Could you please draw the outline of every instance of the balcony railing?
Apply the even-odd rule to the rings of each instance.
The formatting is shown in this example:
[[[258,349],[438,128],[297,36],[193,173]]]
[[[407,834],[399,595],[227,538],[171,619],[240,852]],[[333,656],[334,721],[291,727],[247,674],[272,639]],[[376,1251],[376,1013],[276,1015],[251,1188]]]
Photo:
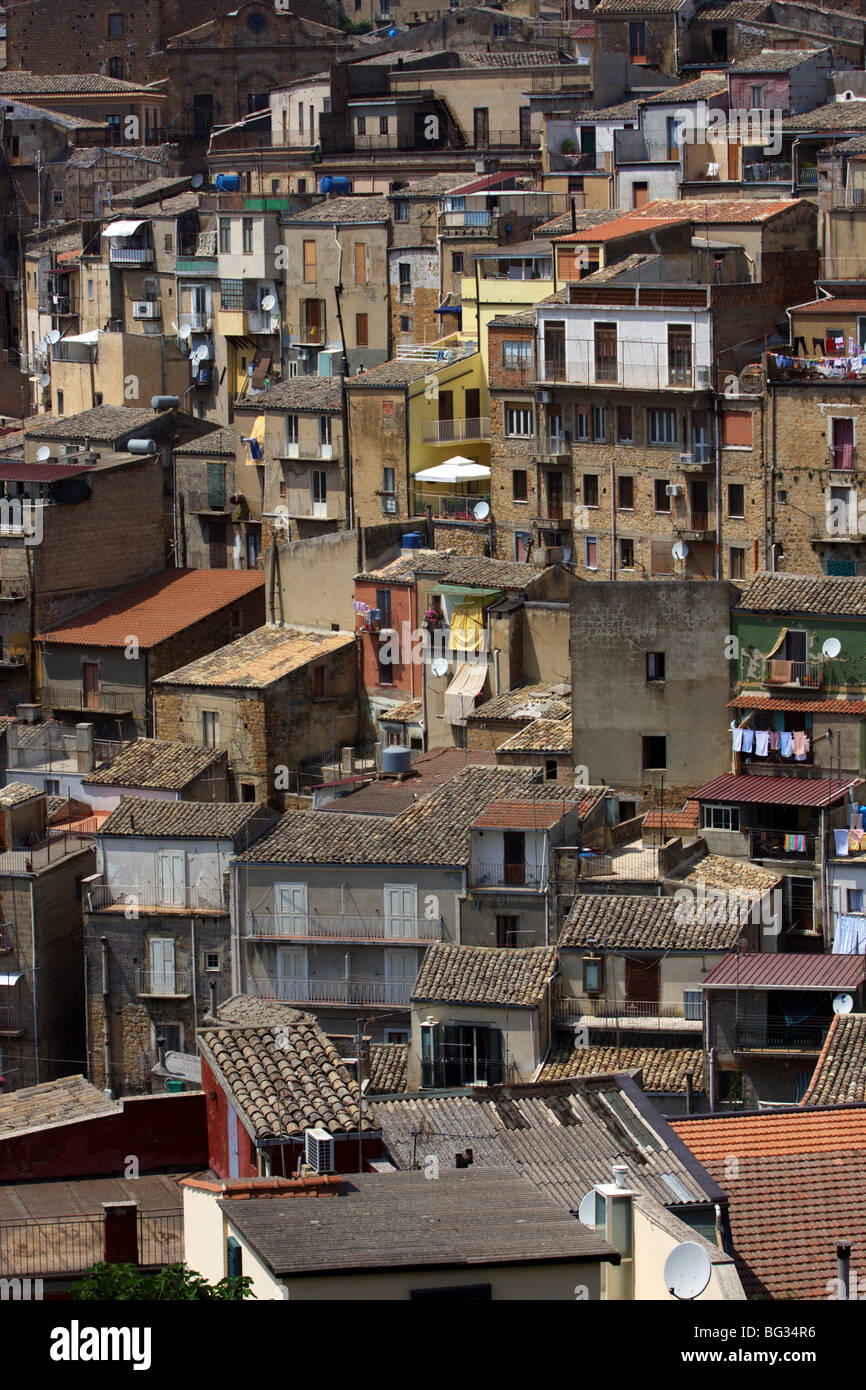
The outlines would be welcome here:
[[[136,993],[142,997],[185,997],[191,993],[191,978],[189,970],[175,970],[152,971],[139,968],[136,972]]]
[[[771,161],[767,162],[754,162],[743,165],[743,181],[747,183],[764,184],[768,183],[791,185],[793,171],[791,163]]]
[[[408,1007],[413,986],[410,982],[348,978],[337,980],[303,979],[282,979],[262,977],[248,977],[247,992],[258,998],[290,1003],[401,1007]]]
[[[819,660],[793,661],[782,658],[766,658],[764,662],[763,682],[767,686],[795,686],[813,688],[818,688],[823,684],[824,678],[823,663]]]
[[[136,712],[141,704],[140,698],[133,692],[119,692],[100,689],[96,691],[85,692],[82,688],[70,684],[48,683],[42,686],[41,699],[44,705],[55,709],[89,711],[121,714]]]
[[[445,209],[439,215],[440,227],[443,231],[464,230],[477,230],[486,231],[490,229],[493,215],[490,210],[480,209],[459,210]]]
[[[280,505],[286,507],[286,514],[291,518],[323,520],[340,520],[345,516],[346,504],[342,493],[331,494],[324,500],[313,500],[308,493],[297,491],[288,493]]]
[[[483,501],[489,505],[490,495],[485,493],[471,494],[443,494],[413,491],[412,515],[423,515],[430,506],[433,519],[444,519],[468,521],[475,521],[474,509]]]
[[[421,1084],[423,1089],[456,1089],[480,1084],[490,1086],[505,1084],[509,1081],[509,1065],[506,1061],[477,1059],[471,1057],[439,1058],[422,1060],[422,1077]]]
[[[0,1034],[7,1035],[15,1035],[21,1032],[21,1018],[19,1009],[17,1005],[11,1004],[9,1005],[0,1005]]]
[[[455,419],[428,422],[423,425],[423,442],[430,444],[451,444],[475,440],[486,440],[490,438],[490,417]]]
[[[688,1031],[698,1031],[702,1025],[702,1010],[699,1003],[680,1006],[665,1004],[657,1000],[613,1000],[600,996],[579,995],[554,999],[554,1014],[556,1021],[564,1023],[576,1022],[580,1019],[597,1019],[600,1025],[610,1023],[615,1026],[628,1020],[635,1020],[634,1027],[682,1028]]]
[[[812,834],[793,831],[759,829],[749,831],[750,839],[750,855],[751,859],[787,860],[810,862],[814,860],[817,837]]]
[[[818,171],[817,166],[802,166],[797,170],[796,179],[797,185],[803,187],[816,187],[818,180]]]
[[[866,278],[866,257],[860,256],[841,256],[832,255],[820,258],[820,277],[829,280],[843,280],[858,281]]]
[[[80,852],[94,841],[93,831],[89,831],[83,834],[65,832],[53,833],[47,838],[31,846],[10,849],[0,854],[0,873],[34,873],[69,855]]]
[[[829,452],[831,470],[847,472],[853,471],[855,463],[855,450],[853,442],[839,445],[830,445]]]
[[[735,1051],[770,1050],[788,1052],[817,1052],[821,1050],[830,1026],[830,1019],[824,1023],[778,1024],[768,1022],[757,1025],[735,1024]]]
[[[208,327],[212,322],[212,314],[205,312],[181,312],[178,316],[178,323],[179,327],[188,327],[195,332],[203,332],[207,331]]]
[[[185,886],[173,886],[168,892],[163,892],[152,883],[126,884],[99,884],[89,890],[87,896],[87,910],[93,913],[123,908],[132,905],[140,912],[185,911],[199,911],[224,915],[229,909],[220,886],[213,884]]]
[[[112,243],[110,249],[110,263],[124,265],[143,265],[150,264],[154,258],[154,251],[152,247],[132,247],[118,246]]]
[[[442,935],[441,919],[423,919],[345,916],[323,917],[316,915],[247,913],[247,937],[251,939],[268,939],[273,938],[328,941],[353,940],[375,942],[426,942],[440,940]]]
[[[62,1217],[40,1220],[4,1221],[0,1228],[0,1273],[3,1277],[80,1275],[105,1258],[104,1215],[89,1214],[84,1216]],[[158,1212],[138,1211],[138,1263],[143,1267],[156,1268],[179,1262],[183,1257],[183,1217],[180,1211]]]
[[[175,268],[177,276],[192,277],[217,278],[218,273],[218,261],[216,256],[197,256],[192,253],[186,255],[182,254],[177,257],[175,264]]]
[[[548,878],[548,870],[546,865],[522,863],[483,862],[473,861],[470,866],[470,885],[475,888],[498,888],[511,887],[535,889],[545,889]]]
[[[684,363],[680,355],[674,362],[670,358],[667,347],[661,344],[618,339],[615,356],[596,358],[594,344],[588,341],[569,343],[567,354],[547,351],[543,356],[543,381],[585,385],[617,385],[623,388],[665,390],[669,389],[690,390],[712,387],[710,363]]]

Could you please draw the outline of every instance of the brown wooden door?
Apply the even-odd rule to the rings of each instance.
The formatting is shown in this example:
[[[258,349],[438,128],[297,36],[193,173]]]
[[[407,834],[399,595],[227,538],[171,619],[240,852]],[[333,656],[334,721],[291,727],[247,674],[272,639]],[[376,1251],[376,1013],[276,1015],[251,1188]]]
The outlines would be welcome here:
[[[226,523],[211,521],[208,528],[209,558],[209,566],[213,569],[226,568],[227,560],[227,530]]]
[[[470,388],[465,391],[465,418],[468,420],[476,420],[480,418],[480,390],[477,388]]]
[[[658,1013],[660,963],[658,959],[626,956],[625,964],[626,1014],[632,1016],[652,1016]]]
[[[99,698],[99,667],[97,662],[83,662],[82,667],[82,676],[85,708],[94,709],[98,708]]]
[[[548,502],[548,514],[551,519],[558,520],[562,518],[563,510],[563,477],[560,471],[551,471],[546,474]]]
[[[504,851],[505,883],[517,885],[525,882],[525,836],[523,832],[506,831],[503,833]]]

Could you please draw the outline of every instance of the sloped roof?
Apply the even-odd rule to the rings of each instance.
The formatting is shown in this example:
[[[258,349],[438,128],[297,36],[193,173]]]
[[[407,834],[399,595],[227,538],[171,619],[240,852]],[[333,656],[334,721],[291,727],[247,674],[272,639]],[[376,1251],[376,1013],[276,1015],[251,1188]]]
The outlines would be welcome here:
[[[516,752],[521,751],[547,753],[572,753],[572,724],[570,716],[561,719],[553,718],[539,718],[526,725],[498,748],[498,752]]]
[[[823,953],[744,952],[725,956],[706,976],[703,985],[707,989],[736,988],[797,990],[818,989],[826,991],[856,989],[866,980],[866,956]]]
[[[737,601],[736,609],[757,612],[829,614],[844,616],[866,616],[866,577],[838,577],[759,573],[746,587]]]
[[[370,1076],[367,1094],[372,1095],[398,1094],[406,1091],[408,1056],[408,1045],[404,1043],[373,1043],[370,1047]]]
[[[234,456],[236,451],[237,434],[233,427],[222,427],[191,440],[179,446],[174,452],[179,455],[198,455],[206,457],[217,455],[224,456]]]
[[[231,687],[249,689],[263,689],[313,661],[355,644],[354,634],[343,632],[319,632],[287,627],[264,626],[159,678],[154,685],[183,686]]]
[[[244,397],[235,403],[236,412],[248,411],[256,413],[287,410],[300,413],[336,413],[340,411],[342,377],[336,376],[324,377],[312,376],[284,378],[252,397]]]
[[[866,1014],[835,1014],[808,1088],[801,1102],[802,1106],[816,1106],[866,1102]]]
[[[498,1007],[535,1008],[542,1003],[548,983],[556,969],[556,952],[554,948],[534,947],[509,950],[490,947],[475,947],[439,942],[429,945],[411,996],[413,1001],[429,1001]]]
[[[211,839],[232,839],[244,830],[252,828],[258,822],[264,827],[274,815],[264,807],[255,803],[166,800],[128,795],[122,796],[118,805],[100,827],[100,834],[106,836],[206,838]]]
[[[226,758],[224,751],[156,738],[139,738],[124,748],[107,764],[83,777],[82,783],[150,789],[180,790],[208,769]]]
[[[686,1089],[686,1072],[692,1072],[694,1092],[703,1092],[703,1055],[700,1049],[654,1047],[650,1046],[620,1047],[605,1045],[578,1047],[563,1045],[549,1052],[536,1079],[541,1082],[581,1076],[628,1072],[641,1068],[641,1088],[646,1092],[684,1093]]]
[[[123,1107],[120,1101],[107,1099],[105,1093],[93,1086],[81,1074],[0,1094],[0,1140],[25,1132],[39,1130],[120,1112]]]
[[[703,911],[694,903],[690,912],[682,902],[673,897],[652,897],[634,894],[581,894],[575,899],[559,935],[558,948],[584,950],[590,942],[607,950],[679,951],[684,952],[726,951],[735,946],[743,929],[737,913]]]
[[[807,50],[793,47],[789,49],[765,49],[759,53],[755,53],[734,62],[728,70],[733,75],[755,73],[786,72],[804,62],[813,58],[820,52],[828,53],[831,51],[825,46],[817,46],[813,49]]]
[[[571,708],[570,697],[572,688],[567,683],[555,682],[541,682],[515,688],[501,693],[479,706],[467,717],[469,721],[476,722],[489,719],[506,720],[528,724],[538,720],[570,720]]]
[[[731,803],[760,803],[812,807],[828,806],[846,798],[849,791],[860,785],[858,779],[846,778],[842,780],[820,777],[798,778],[794,776],[753,776],[729,773],[720,776],[693,792],[693,798],[702,801],[719,801]]]
[[[348,195],[344,197],[327,197],[321,202],[300,212],[282,216],[281,224],[305,225],[309,223],[334,224],[387,222],[391,213],[387,195]]]

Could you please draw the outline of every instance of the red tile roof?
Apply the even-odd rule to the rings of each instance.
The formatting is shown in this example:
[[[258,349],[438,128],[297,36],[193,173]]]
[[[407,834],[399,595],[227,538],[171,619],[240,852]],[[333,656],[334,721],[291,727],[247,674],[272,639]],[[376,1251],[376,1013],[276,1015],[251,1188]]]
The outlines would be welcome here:
[[[796,307],[791,311],[797,315],[825,317],[838,313],[849,314],[856,313],[861,314],[866,313],[866,299],[860,298],[824,298]]]
[[[820,953],[747,952],[727,954],[705,977],[703,984],[708,988],[807,989],[855,989],[866,980],[866,956]]]
[[[134,634],[143,650],[152,647],[187,627],[239,600],[256,589],[264,589],[264,574],[257,570],[198,570],[166,569],[158,574],[125,589],[111,599],[60,625],[36,636],[35,640],[58,644],[123,647]]]
[[[697,828],[699,823],[699,804],[697,800],[687,800],[681,811],[654,809],[648,811],[642,823],[644,829],[651,828],[689,829]]]
[[[594,243],[601,242],[635,234],[648,233],[656,227],[688,222],[691,219],[681,216],[662,216],[654,218],[638,218],[632,214],[605,224],[554,238],[557,243],[581,242]]]
[[[793,711],[799,713],[824,713],[836,715],[866,716],[866,701],[858,700],[829,699],[823,700],[804,700],[797,697],[787,698],[776,698],[755,694],[745,693],[728,702],[728,708],[750,709],[770,711]]]
[[[550,828],[557,824],[565,813],[573,809],[576,804],[575,800],[563,798],[561,802],[556,800],[546,803],[528,800],[498,801],[491,802],[487,809],[473,822],[473,828],[491,828],[541,830]]]
[[[866,1249],[866,1105],[835,1108],[741,1114],[672,1120],[673,1129],[726,1191],[734,1252],[746,1297],[766,1298],[827,1299],[836,1273],[836,1242],[843,1239],[851,1241],[854,1251]]]
[[[723,774],[694,792],[692,798],[701,801],[718,801],[732,803],[768,803],[784,805],[818,807],[832,804],[844,798],[850,789],[860,785],[859,779],[802,778],[779,776],[753,776],[738,774]]]

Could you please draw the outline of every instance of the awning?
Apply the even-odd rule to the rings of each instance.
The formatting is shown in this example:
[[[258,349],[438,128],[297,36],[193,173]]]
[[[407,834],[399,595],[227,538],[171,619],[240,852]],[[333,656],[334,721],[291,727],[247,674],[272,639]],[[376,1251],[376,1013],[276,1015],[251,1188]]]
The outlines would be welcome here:
[[[58,341],[64,344],[75,343],[81,343],[90,345],[97,344],[101,330],[96,329],[77,335],[65,335]]]
[[[264,353],[255,359],[251,379],[251,383],[254,388],[259,389],[263,388],[267,376],[270,370],[272,358],[270,353]]]
[[[439,464],[414,474],[414,479],[421,482],[455,483],[490,478],[491,468],[460,456],[456,456]]]
[[[13,986],[23,977],[21,972],[13,974],[0,974],[0,986]]]
[[[121,220],[111,224],[101,233],[104,238],[120,238],[134,235],[141,226],[145,225],[146,219],[138,220]]]
[[[445,693],[444,702],[444,715],[446,722],[452,725],[464,725],[467,715],[471,714],[475,707],[476,697],[481,693],[487,676],[487,666],[485,662],[462,662]]]

